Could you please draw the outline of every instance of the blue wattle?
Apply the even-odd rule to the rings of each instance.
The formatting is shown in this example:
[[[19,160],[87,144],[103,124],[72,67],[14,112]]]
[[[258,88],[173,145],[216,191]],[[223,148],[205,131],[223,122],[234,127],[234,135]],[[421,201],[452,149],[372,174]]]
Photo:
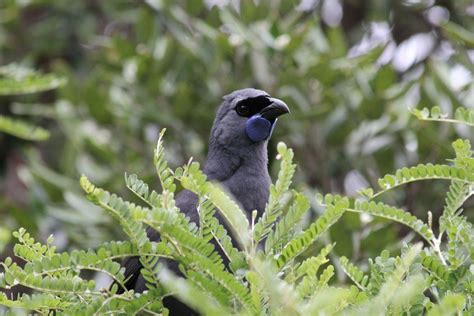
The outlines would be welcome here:
[[[264,118],[258,114],[249,118],[246,124],[246,134],[252,141],[257,142],[262,141],[266,139],[270,136],[273,129],[273,124],[268,120]]]

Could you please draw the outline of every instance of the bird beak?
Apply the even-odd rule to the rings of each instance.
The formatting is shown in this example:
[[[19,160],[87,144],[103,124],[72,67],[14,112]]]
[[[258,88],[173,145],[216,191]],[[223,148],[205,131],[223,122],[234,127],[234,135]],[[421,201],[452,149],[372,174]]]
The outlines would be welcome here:
[[[289,107],[288,107],[286,103],[278,99],[274,98],[268,98],[271,102],[271,104],[267,106],[260,111],[260,115],[264,118],[271,121],[275,120],[275,119],[284,114],[290,113]]]

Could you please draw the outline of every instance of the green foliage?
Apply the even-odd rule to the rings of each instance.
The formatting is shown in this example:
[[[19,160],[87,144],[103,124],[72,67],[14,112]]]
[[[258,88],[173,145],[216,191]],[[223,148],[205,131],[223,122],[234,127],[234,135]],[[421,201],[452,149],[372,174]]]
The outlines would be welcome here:
[[[303,232],[288,242],[279,254],[275,256],[277,261],[277,265],[280,269],[293,260],[305,250],[309,247],[331,226],[341,217],[345,210],[347,200],[343,200],[336,204],[328,206],[324,214],[320,217]]]
[[[449,118],[449,115],[445,113],[442,113],[440,106],[435,106],[430,109],[424,108],[421,110],[413,109],[412,112],[417,118],[421,120],[432,121],[446,122],[459,123],[463,123],[474,127],[474,109],[471,109],[463,107],[458,107],[454,112],[454,118]]]
[[[48,131],[44,129],[39,127],[33,126],[25,122],[0,115],[0,131],[10,134],[23,139],[30,140],[39,141],[48,139],[50,135]]]
[[[279,143],[277,147],[278,153],[277,159],[281,160],[280,171],[278,176],[278,180],[275,185],[271,185],[269,201],[267,205],[264,213],[255,226],[253,232],[255,241],[258,243],[270,233],[271,229],[275,222],[281,215],[283,211],[281,206],[283,204],[281,200],[284,198],[284,193],[288,192],[291,182],[291,180],[294,174],[296,166],[292,163],[293,155],[293,151],[287,148],[284,143]]]
[[[294,201],[288,209],[287,213],[283,215],[281,219],[276,224],[273,229],[269,234],[265,242],[265,250],[267,253],[280,252],[282,247],[289,242],[292,238],[299,230],[298,223],[301,222],[302,217],[308,210],[310,205],[308,199],[304,195],[294,191]]]
[[[14,64],[5,65],[0,67],[0,96],[20,95],[40,92],[55,89],[65,84],[65,79],[51,74],[45,75],[40,74],[30,69]],[[34,126],[24,121],[0,115],[0,131],[26,140],[41,141],[48,139],[50,135],[48,131],[42,128]]]
[[[366,288],[368,280],[368,276],[363,273],[359,268],[350,262],[349,261],[346,257],[342,257],[341,256],[340,261],[341,266],[348,277],[356,284],[359,289],[364,290]]]
[[[426,240],[429,242],[433,237],[433,232],[429,226],[408,212],[385,204],[381,202],[354,200],[355,199],[342,198],[339,196],[334,196],[330,194],[326,194],[323,198],[322,195],[318,195],[318,200],[326,205],[335,205],[341,201],[345,200],[346,205],[345,210],[358,213],[364,213],[385,218],[399,222],[409,227],[419,234]]]
[[[51,91],[1,97],[1,110],[5,116],[47,129],[52,137],[40,144],[18,141],[2,134],[0,140],[3,165],[0,188],[15,188],[6,170],[14,169],[18,151],[25,160],[21,167],[21,177],[29,198],[11,199],[9,189],[2,189],[0,208],[5,210],[9,232],[24,226],[32,233],[47,236],[58,226],[65,234],[66,247],[92,247],[105,241],[118,238],[120,231],[111,219],[97,207],[92,210],[76,181],[79,174],[87,174],[92,183],[129,199],[129,193],[122,180],[123,171],[127,170],[159,192],[150,148],[159,130],[168,128],[168,161],[172,168],[184,164],[190,156],[196,161],[204,161],[210,127],[221,97],[231,91],[246,86],[261,88],[290,105],[292,115],[279,121],[269,146],[274,150],[277,140],[284,140],[294,151],[299,167],[292,183],[311,198],[316,188],[323,192],[343,191],[350,196],[367,183],[375,187],[378,177],[403,166],[415,164],[419,161],[437,163],[450,155],[449,140],[467,136],[464,129],[426,122],[417,125],[405,108],[421,108],[439,104],[443,113],[454,113],[457,108],[471,106],[473,81],[459,79],[464,72],[472,70],[467,33],[474,28],[471,20],[466,17],[466,0],[439,5],[448,11],[451,22],[437,26],[422,21],[440,8],[425,1],[422,5],[384,0],[363,5],[361,0],[343,4],[342,25],[327,27],[323,0],[313,7],[306,7],[298,1],[239,1],[239,11],[228,1],[145,1],[123,3],[119,1],[79,2],[68,6],[62,0],[4,1],[0,4],[2,59],[10,69],[36,69],[34,77],[53,76],[66,83]],[[343,220],[332,237],[343,255],[350,256],[353,249],[366,259],[395,242],[401,228],[394,226],[381,239],[375,234],[358,234],[359,221]],[[423,184],[415,184],[399,190],[395,199],[407,204],[415,217],[424,218],[426,208],[438,214],[437,196],[443,193],[443,183],[435,183],[428,194],[414,194]],[[437,44],[425,59],[415,61],[409,69],[399,69],[390,53],[400,51],[406,37],[415,34],[433,38]],[[455,54],[435,54],[436,49],[452,46]],[[279,163],[270,161],[271,174],[276,176]],[[367,230],[377,230],[378,221],[367,224]],[[303,216],[300,226],[306,227],[309,216]],[[458,28],[453,32],[446,31],[454,22]],[[229,3],[221,6],[209,6],[210,2]],[[293,203],[291,193],[282,197]],[[352,181],[355,173],[362,182]],[[432,146],[435,137],[439,146]]]
[[[44,75],[32,70],[16,64],[10,64],[5,66],[0,67],[0,96],[16,95],[34,93],[55,89],[62,86],[66,83],[65,79],[51,74]]]
[[[328,26],[323,7],[328,1],[317,1],[314,9],[289,1],[241,1],[238,10],[232,5],[207,6],[211,1],[141,1],[136,3],[43,1],[5,1],[0,5],[2,57],[7,63],[14,60],[43,71],[43,75],[12,63],[0,68],[1,111],[0,130],[26,139],[41,140],[48,138],[35,124],[47,127],[52,136],[41,144],[13,141],[0,134],[1,159],[5,177],[1,178],[0,213],[0,250],[9,241],[10,231],[24,225],[33,236],[57,235],[57,251],[51,239],[39,244],[22,229],[15,233],[14,263],[2,266],[7,294],[0,294],[0,305],[46,314],[154,314],[162,312],[161,297],[173,293],[204,314],[276,314],[289,315],[370,314],[441,315],[472,314],[474,233],[472,228],[473,158],[467,141],[455,141],[456,158],[442,165],[442,160],[452,156],[449,142],[456,138],[471,138],[472,114],[472,39],[473,19],[466,13],[471,3],[465,0],[441,2],[344,1],[341,26]],[[215,108],[222,95],[244,86],[262,88],[291,105],[292,119],[279,121],[274,139],[283,139],[293,149],[300,168],[293,177],[292,150],[279,145],[280,168],[269,162],[274,175],[280,172],[263,217],[250,220],[218,185],[208,184],[195,163],[173,170],[191,156],[202,162]],[[390,52],[403,50],[404,40],[415,34],[433,38],[436,43],[430,55],[405,69],[398,68]],[[116,294],[124,278],[115,261],[128,256],[140,256],[149,292]],[[192,223],[174,206],[174,192],[184,186],[199,194],[199,223]],[[161,258],[179,261],[186,279],[172,275],[160,265]],[[167,155],[160,144],[152,160],[151,146],[161,128],[168,128]],[[388,28],[385,40],[372,36],[374,17]],[[143,232],[150,225],[164,237],[160,243],[149,242]],[[350,199],[329,195],[315,203],[315,188],[322,192],[344,192]],[[430,18],[441,9],[453,22],[437,23]],[[376,188],[379,177],[380,189],[365,189],[357,199],[354,192],[367,183]],[[423,241],[424,249],[403,246],[414,241]],[[102,280],[105,274],[116,282],[112,289]],[[35,294],[20,294],[19,281]],[[87,199],[76,182],[79,174],[88,175],[81,180]],[[18,174],[28,193],[18,186],[12,174]],[[409,106],[417,117],[426,122],[418,122],[404,110]],[[122,234],[127,241],[104,243]],[[27,160],[17,167],[17,152]],[[430,121],[462,123],[455,127]],[[225,226],[216,220],[216,213],[225,219]],[[269,143],[271,156],[276,144]],[[455,53],[444,54],[446,46]]]
[[[135,175],[125,175],[125,184],[145,206],[136,205],[93,185],[84,175],[79,182],[90,200],[116,219],[125,233],[128,241],[106,243],[94,249],[57,253],[51,236],[45,244],[37,243],[23,228],[13,234],[18,241],[14,248],[14,255],[27,263],[22,267],[8,257],[1,264],[0,287],[10,289],[20,284],[35,291],[33,295],[23,294],[16,298],[0,297],[0,304],[10,308],[19,308],[45,313],[54,311],[76,315],[85,310],[92,313],[151,313],[163,311],[162,300],[164,295],[174,295],[205,315],[236,314],[285,314],[289,312],[302,315],[309,313],[376,314],[428,313],[434,315],[472,310],[473,283],[472,264],[472,226],[460,215],[459,208],[472,192],[473,182],[470,177],[460,177],[458,172],[442,174],[451,181],[439,236],[435,236],[430,223],[426,224],[406,211],[385,204],[333,195],[317,196],[325,211],[307,227],[302,229],[300,220],[309,207],[308,200],[300,193],[291,191],[290,185],[295,166],[291,163],[292,153],[284,144],[279,144],[278,153],[283,162],[267,208],[267,215],[259,220],[251,233],[246,216],[236,203],[215,184],[209,183],[197,164],[190,162],[181,168],[171,171],[164,158],[162,132],[155,150],[154,160],[162,189],[161,194],[153,190]],[[314,245],[321,245],[322,237],[347,212],[368,214],[404,224],[422,237],[426,243],[403,247],[400,256],[391,257],[388,251],[369,261],[368,270],[364,272],[343,255],[334,265],[329,254],[334,254],[334,244],[329,244],[314,252]],[[119,295],[117,289],[124,286],[123,268],[115,260],[137,255],[144,267],[141,272],[146,280],[149,291],[140,294],[127,291]],[[199,196],[199,227],[189,221],[174,204],[175,180]],[[456,151],[455,168],[466,173],[472,169],[469,159],[472,155],[468,141],[456,141],[453,145]],[[421,174],[419,165],[397,183],[381,185],[384,192],[409,181],[423,180],[437,173],[431,171]],[[84,269],[109,276],[115,282],[111,288],[97,288],[96,283],[83,275]],[[331,285],[338,265],[357,287],[343,288]],[[177,277],[160,263],[160,257],[178,261],[186,278]],[[149,242],[145,230],[146,225],[160,232],[161,242]],[[218,210],[231,230],[231,236],[214,215]],[[440,237],[445,231],[449,238],[445,243]],[[232,244],[233,237],[240,245],[240,251]],[[265,250],[258,246],[265,236]],[[453,225],[457,225],[457,233],[451,232]],[[224,259],[229,260],[229,268],[223,264]],[[436,299],[432,303],[426,291]],[[467,254],[463,257],[457,256],[461,252]]]

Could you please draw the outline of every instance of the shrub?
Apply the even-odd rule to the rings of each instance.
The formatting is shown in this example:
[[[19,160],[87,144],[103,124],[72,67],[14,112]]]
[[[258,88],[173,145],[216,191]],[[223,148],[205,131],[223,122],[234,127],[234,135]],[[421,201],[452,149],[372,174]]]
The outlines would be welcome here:
[[[22,268],[9,257],[1,263],[4,271],[0,276],[0,288],[9,289],[20,284],[33,290],[34,294],[10,298],[0,293],[0,304],[12,308],[22,308],[42,313],[54,311],[69,314],[115,313],[120,314],[163,313],[162,297],[173,294],[200,312],[208,315],[241,314],[249,315],[264,314],[322,314],[375,315],[384,314],[447,315],[473,312],[472,302],[474,291],[473,264],[474,237],[472,224],[462,215],[462,206],[474,192],[474,158],[469,141],[458,139],[453,144],[455,156],[448,164],[422,164],[386,175],[379,180],[380,190],[364,189],[358,199],[329,194],[317,196],[317,200],[324,208],[324,212],[307,226],[302,218],[310,208],[309,198],[290,188],[295,168],[292,151],[282,142],[277,147],[280,169],[277,181],[270,188],[270,197],[263,216],[257,219],[253,213],[250,221],[239,206],[216,184],[208,182],[195,161],[174,170],[170,169],[164,157],[162,132],[154,154],[154,163],[162,188],[160,193],[152,189],[135,175],[125,175],[126,187],[141,201],[137,205],[92,184],[85,175],[81,177],[80,183],[90,201],[103,209],[118,221],[128,240],[107,242],[94,249],[57,253],[50,237],[45,244],[38,243],[22,228],[13,234],[18,241],[14,248],[15,255],[26,262]],[[403,245],[400,255],[391,256],[387,250],[369,262],[365,272],[343,256],[339,258],[332,251],[334,243],[325,243],[325,233],[347,213],[353,212],[379,217],[407,225],[422,241]],[[449,180],[450,184],[443,213],[439,220],[439,232],[434,231],[431,215],[425,223],[405,210],[375,200],[384,193],[406,183],[438,179]],[[117,295],[118,288],[124,285],[123,271],[116,259],[138,255],[143,266],[142,272],[149,290],[141,294],[129,291]],[[199,196],[199,225],[190,222],[174,204],[176,182]],[[83,270],[96,271],[110,276],[116,283],[110,288],[98,288],[93,280],[84,276]],[[161,263],[160,258],[171,258],[178,261],[186,278],[177,277]],[[333,281],[334,274],[340,270],[349,277],[354,285],[348,286]],[[414,110],[421,119],[446,120],[433,108],[429,114]],[[148,241],[145,229],[149,225],[161,234],[161,242]],[[454,119],[471,125],[471,114],[462,113]],[[229,231],[213,216],[217,212],[224,218]],[[222,257],[215,248],[213,238],[221,249]],[[229,261],[228,267],[224,266],[222,255]]]

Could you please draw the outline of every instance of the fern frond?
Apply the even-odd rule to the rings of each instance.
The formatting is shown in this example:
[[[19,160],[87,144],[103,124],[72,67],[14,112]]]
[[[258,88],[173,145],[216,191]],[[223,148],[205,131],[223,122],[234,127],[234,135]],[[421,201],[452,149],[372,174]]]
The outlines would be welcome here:
[[[207,242],[201,238],[180,227],[165,224],[161,228],[160,233],[162,237],[172,241],[172,245],[179,245],[180,256],[185,256],[180,259],[188,261],[197,257],[201,257],[211,261],[218,269],[224,269],[222,259],[215,250],[213,244]],[[191,258],[185,258],[187,253]]]
[[[322,272],[318,279],[318,281],[315,287],[315,291],[318,291],[323,289],[324,288],[328,287],[328,284],[330,280],[334,274],[334,266],[330,265],[328,265]]]
[[[441,301],[441,302],[430,309],[427,314],[429,316],[440,316],[459,315],[460,311],[462,311],[466,303],[466,299],[464,295],[460,294],[452,294],[450,295],[446,295]]]
[[[16,285],[20,284],[31,289],[46,293],[61,295],[71,294],[100,295],[100,292],[94,292],[95,285],[95,281],[92,280],[88,281],[83,280],[77,276],[73,277],[68,277],[62,276],[58,278],[47,276],[42,277],[41,275],[27,272],[29,271],[20,268],[18,265],[7,258],[1,265],[3,266],[5,272],[0,274],[0,287],[8,289]]]
[[[229,265],[232,271],[236,271],[241,268],[245,268],[246,264],[244,254],[233,246],[232,241],[223,225],[220,224],[218,220],[214,215],[216,211],[214,206],[210,200],[200,197],[197,209],[200,217],[199,234],[206,241],[213,239],[221,249],[223,253],[229,261]]]
[[[414,292],[421,294],[425,288],[423,282],[420,283],[420,278],[417,277],[412,279],[413,282],[404,281],[408,272],[414,261],[421,251],[421,245],[419,244],[408,249],[397,262],[393,271],[386,279],[383,285],[382,285],[378,294],[371,299],[360,305],[349,313],[349,315],[359,315],[363,314],[368,315],[376,315],[385,314],[390,305],[397,300],[396,296],[401,294],[401,290],[407,290],[406,286],[414,287]],[[396,309],[399,302],[393,305]]]
[[[430,243],[434,235],[430,227],[410,213],[403,210],[385,204],[381,202],[377,203],[373,201],[369,202],[356,200],[353,207],[345,209],[348,211],[360,213],[366,213],[375,216],[386,218],[400,223],[405,225],[409,227],[416,232],[428,242]]]
[[[335,246],[332,244],[330,244],[320,250],[320,252],[316,255],[304,260],[303,262],[296,267],[296,270],[292,279],[293,282],[298,279],[305,276],[312,276],[317,277],[317,273],[320,267],[329,261],[327,258],[327,256],[333,248]]]
[[[199,169],[199,164],[195,163],[191,163],[190,165],[186,166],[179,178],[183,187],[195,193],[199,196],[204,196],[216,206],[221,216],[225,219],[229,226],[233,231],[236,239],[245,251],[250,250],[251,241],[251,237],[249,221],[239,206],[221,189],[217,186],[206,181],[206,176]]]
[[[0,132],[4,132],[22,139],[36,141],[42,141],[48,139],[50,136],[50,132],[40,127],[34,126],[24,121],[0,115]]]
[[[323,291],[317,291],[310,298],[307,303],[302,306],[300,315],[338,315],[340,314],[345,315],[344,311],[349,307],[360,303],[367,299],[365,294],[359,291],[356,287],[346,288],[331,287]]]
[[[421,259],[421,263],[425,269],[429,270],[432,274],[432,275],[436,276],[439,280],[443,281],[447,280],[449,272],[446,267],[437,257],[425,251],[420,252]]]
[[[19,257],[28,262],[41,258],[46,257],[50,257],[55,254],[56,247],[51,245],[53,241],[52,235],[48,239],[46,245],[36,242],[24,228],[19,228],[18,231],[13,232],[13,236],[17,239],[19,243],[15,243],[14,250],[15,255]]]
[[[435,106],[430,109],[426,108],[426,107],[421,110],[416,109],[412,109],[411,113],[421,120],[430,121],[446,122],[453,123],[460,123],[465,124],[470,126],[474,126],[474,109],[465,108],[463,107],[459,107],[455,110],[454,114],[454,118],[449,118],[449,115],[446,113],[442,113],[440,106]]]
[[[383,178],[379,179],[378,183],[381,189],[380,191],[376,193],[371,197],[372,199],[380,195],[385,192],[401,185],[416,181],[425,180],[441,179],[448,180],[456,180],[461,182],[470,183],[474,183],[474,173],[466,169],[453,166],[438,164],[434,165],[429,163],[427,164],[420,164],[414,167],[409,168],[405,167],[396,171],[395,175],[387,174]]]
[[[210,296],[215,299],[224,306],[231,306],[234,302],[233,295],[227,289],[204,273],[190,270],[186,271],[186,279],[206,293]]]
[[[212,231],[219,222],[215,219],[214,215],[216,211],[212,203],[208,200],[206,198],[200,197],[197,207],[197,211],[199,215],[199,222],[200,220],[199,229],[199,235],[204,239],[208,241],[213,238]]]
[[[368,276],[363,273],[359,268],[349,261],[349,259],[344,256],[340,258],[340,263],[342,268],[345,273],[356,285],[360,290],[365,291],[367,283],[368,283]]]
[[[254,306],[256,311],[260,311],[261,314],[266,315],[268,314],[269,300],[268,294],[265,290],[265,285],[263,279],[254,271],[248,271],[246,274],[246,279],[249,284],[250,293],[252,300]]]
[[[118,301],[122,299],[123,310],[126,315],[136,315],[147,314],[154,315],[163,313],[163,308],[162,299],[165,294],[163,288],[153,288],[144,293],[135,293],[133,298],[128,300],[127,299],[123,300],[123,297],[117,297]],[[97,315],[99,315],[101,311],[98,311]]]
[[[46,257],[42,259],[27,263],[23,268],[26,273],[36,273],[40,275],[47,275],[53,277],[59,277],[71,275],[78,276],[81,270],[90,270],[106,274],[125,289],[123,282],[124,280],[124,276],[121,270],[121,265],[108,257],[103,257],[103,255],[99,255],[90,249],[89,251],[73,251],[70,255],[66,253],[57,254],[49,258]]]
[[[133,219],[129,211],[129,207],[131,203],[126,202],[116,195],[108,192],[100,188],[95,187],[87,178],[84,174],[80,179],[80,185],[86,193],[88,199],[106,211],[119,222],[124,231],[135,245],[140,246],[149,241],[148,240],[143,225],[139,222]]]
[[[442,215],[439,220],[440,224],[440,234],[446,232],[448,241],[447,244],[447,260],[449,261],[451,269],[456,269],[464,263],[469,258],[465,253],[465,246],[469,247],[469,238],[463,238],[463,234],[469,236],[472,225],[461,216],[462,208],[463,204],[474,194],[474,184],[453,180],[449,188],[445,201],[445,206]],[[452,145],[456,154],[454,161],[455,166],[471,171],[474,170],[474,162],[472,158],[473,154],[469,140],[457,139]]]
[[[304,214],[309,210],[310,204],[308,200],[304,195],[297,192],[293,192],[294,200],[287,213],[278,221],[270,232],[265,242],[265,251],[267,254],[280,252],[282,247],[294,236],[297,231],[297,225],[301,220]]]
[[[474,155],[473,151],[471,149],[471,145],[469,140],[465,139],[458,139],[452,143],[452,146],[454,150],[456,155],[456,159],[470,158]],[[460,167],[463,167],[461,162],[461,164],[457,164],[459,168]]]
[[[0,67],[0,95],[18,95],[27,94],[50,90],[58,88],[66,83],[66,79],[52,74],[48,74],[44,75],[30,69],[21,66],[17,64],[9,64],[4,66]]]
[[[154,159],[153,157],[155,167],[163,190],[163,195],[166,195],[168,193],[174,193],[176,189],[176,185],[174,183],[174,177],[171,169],[169,168],[164,156],[163,137],[166,129],[162,129],[159,136],[156,147],[154,151]]]
[[[202,256],[187,256],[187,266],[197,272],[207,275],[211,281],[217,282],[219,286],[224,288],[236,301],[242,307],[249,312],[253,312],[254,308],[251,296],[248,288],[241,283],[231,274],[215,263],[211,260]]]
[[[445,206],[442,214],[443,218],[447,219],[455,216],[459,208],[461,208],[465,201],[474,193],[471,189],[471,185],[463,182],[456,181],[452,181],[447,194],[445,201]]]
[[[312,244],[330,227],[341,217],[345,210],[349,205],[348,199],[342,199],[333,205],[328,205],[328,206],[324,214],[317,219],[309,228],[304,231],[301,235],[297,236],[285,245],[282,251],[277,257],[276,261],[278,268],[282,268],[305,250]]]
[[[149,247],[150,243],[143,224],[139,221],[144,219],[148,215],[152,216],[156,214],[157,208],[152,212],[137,206],[132,203],[126,202],[119,197],[104,190],[96,187],[84,176],[81,176],[80,182],[81,186],[87,194],[87,198],[102,208],[118,220],[121,226],[132,242],[141,250],[145,247]],[[158,256],[140,256],[140,262],[143,267],[141,273],[147,282],[147,286],[154,287],[159,287],[159,282],[156,276],[156,264],[158,260]]]
[[[231,314],[227,307],[220,304],[217,300],[213,299],[207,295],[200,289],[187,280],[176,276],[170,271],[164,268],[159,271],[159,278],[165,288],[182,301],[204,315],[214,315],[218,316]]]
[[[440,224],[440,234],[446,233],[448,241],[447,244],[447,258],[452,268],[457,268],[467,259],[465,254],[462,254],[463,245],[470,243],[463,236],[463,232],[469,232],[473,226],[464,219],[460,214],[462,211],[462,206],[466,200],[474,194],[471,190],[471,186],[457,181],[453,181],[450,186],[447,195],[443,213],[439,220]]]
[[[214,223],[211,230],[212,235],[218,244],[229,261],[229,266],[231,270],[235,272],[239,269],[247,269],[247,263],[245,260],[245,254],[233,246],[232,240],[223,226],[224,225],[219,224],[218,220],[214,217],[212,221]]]
[[[305,276],[298,285],[296,289],[300,297],[307,297],[313,295],[318,291],[322,289],[327,286],[327,284],[334,274],[334,267],[331,265],[327,266],[322,272],[319,277],[313,276]]]
[[[109,314],[114,315],[121,314],[128,315],[155,314],[162,313],[162,307],[161,299],[163,296],[163,291],[159,289],[151,289],[144,293],[136,293],[132,296],[114,295],[108,296],[94,297],[89,300],[82,300],[74,303],[67,310],[67,315],[75,315],[79,316],[84,315],[104,315]]]
[[[171,242],[172,247],[176,248],[176,253],[177,259],[181,261],[187,268],[209,276],[207,277],[214,282],[218,282],[217,285],[223,287],[230,293],[244,306],[250,307],[248,293],[246,288],[233,278],[233,276],[226,271],[221,258],[215,250],[213,245],[206,240],[181,227],[174,225],[165,223],[158,228],[162,239]],[[194,273],[194,279],[199,278]],[[201,283],[204,279],[200,279]]]
[[[124,177],[125,179],[126,187],[140,199],[150,207],[160,207],[160,196],[155,190],[150,190],[148,184],[139,179],[136,174],[132,174],[128,175],[125,173]]]
[[[298,314],[299,308],[303,302],[303,298],[299,296],[292,284],[283,280],[277,276],[278,270],[272,261],[262,261],[255,257],[252,261],[252,267],[255,272],[255,276],[259,281],[254,280],[254,284],[256,283],[263,287],[261,293],[263,297],[262,301],[268,306],[267,314],[274,315],[293,315]]]
[[[431,228],[413,215],[403,210],[385,204],[381,202],[377,203],[373,201],[363,201],[345,198],[346,202],[345,210],[350,212],[363,213],[369,214],[374,216],[386,218],[403,224],[409,227],[422,236],[427,242],[431,243],[431,240],[434,236]],[[337,195],[326,194],[325,196],[319,195],[317,197],[318,201],[323,205],[334,205],[343,199]]]
[[[296,291],[297,290],[301,297],[305,297],[309,295],[317,290],[324,285],[324,281],[327,277],[327,274],[325,278],[325,273],[328,274],[330,270],[322,273],[318,276],[318,271],[321,266],[328,262],[327,256],[334,246],[331,244],[323,248],[322,248],[318,255],[309,258],[305,260],[297,267],[295,272],[287,276],[287,280],[291,280],[294,284],[298,279],[302,278],[296,287]]]
[[[60,297],[50,294],[43,294],[45,293],[28,295],[29,294],[23,294],[19,296],[14,300],[9,299],[5,293],[0,292],[0,305],[2,305],[11,308],[17,308],[36,311],[41,310],[47,313],[53,310],[61,310],[70,306],[69,302],[61,300]]]
[[[273,225],[282,214],[283,210],[283,200],[284,194],[288,192],[296,167],[296,165],[292,163],[293,155],[293,151],[287,147],[284,143],[280,142],[277,147],[278,153],[277,159],[281,159],[280,169],[276,183],[271,185],[269,200],[263,214],[255,226],[253,232],[253,237],[256,244],[257,244],[269,234]]]
[[[447,247],[446,251],[450,269],[455,270],[470,259],[472,261],[474,257],[474,229],[472,224],[463,216],[457,216],[452,218],[448,221],[444,220],[445,231],[448,238]]]
[[[369,281],[366,287],[368,293],[375,295],[379,293],[380,289],[386,280],[393,272],[395,268],[397,260],[393,257],[390,257],[390,254],[388,250],[383,250],[380,256],[377,256],[375,259],[369,258],[369,266],[370,276]]]

